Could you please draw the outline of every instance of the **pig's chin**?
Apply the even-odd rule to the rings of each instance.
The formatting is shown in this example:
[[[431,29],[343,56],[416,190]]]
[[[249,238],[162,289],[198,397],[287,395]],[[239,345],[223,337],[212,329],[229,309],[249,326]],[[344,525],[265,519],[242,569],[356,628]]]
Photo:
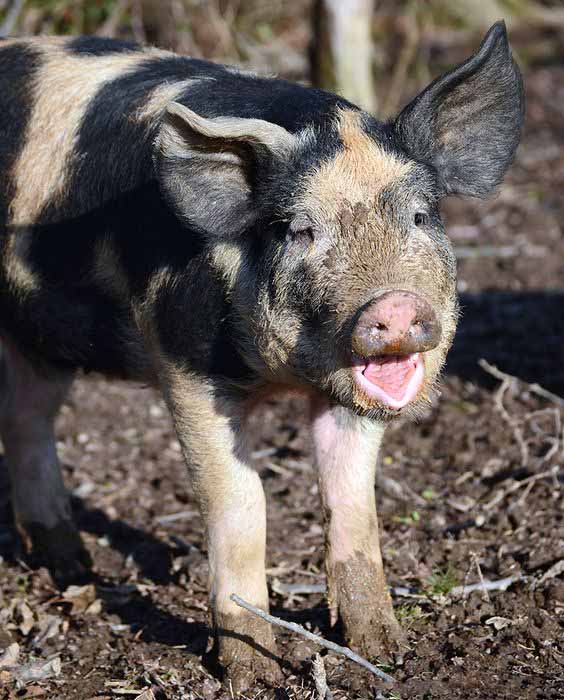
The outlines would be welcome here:
[[[353,357],[352,371],[357,390],[361,395],[364,403],[393,412],[399,412],[414,402],[417,398],[423,386],[425,377],[425,368],[423,358],[420,353],[406,355],[380,356],[368,358]]]

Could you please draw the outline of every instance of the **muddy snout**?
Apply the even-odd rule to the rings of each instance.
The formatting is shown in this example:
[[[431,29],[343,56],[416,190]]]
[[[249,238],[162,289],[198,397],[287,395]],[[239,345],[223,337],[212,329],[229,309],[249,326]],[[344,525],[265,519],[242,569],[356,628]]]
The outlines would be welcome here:
[[[423,352],[433,349],[439,344],[441,336],[441,325],[435,312],[428,302],[416,294],[408,291],[399,290],[385,292],[366,307],[358,318],[352,332],[352,351],[359,356],[365,358],[383,355],[406,355]]]

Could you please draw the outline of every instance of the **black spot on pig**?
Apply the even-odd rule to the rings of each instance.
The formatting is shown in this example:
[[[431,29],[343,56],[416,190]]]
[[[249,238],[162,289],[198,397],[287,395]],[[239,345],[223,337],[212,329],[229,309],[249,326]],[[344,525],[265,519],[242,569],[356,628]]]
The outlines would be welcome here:
[[[103,56],[112,54],[136,51],[141,51],[142,47],[134,42],[130,41],[98,37],[86,36],[82,36],[70,40],[67,46],[70,53],[78,55]]]

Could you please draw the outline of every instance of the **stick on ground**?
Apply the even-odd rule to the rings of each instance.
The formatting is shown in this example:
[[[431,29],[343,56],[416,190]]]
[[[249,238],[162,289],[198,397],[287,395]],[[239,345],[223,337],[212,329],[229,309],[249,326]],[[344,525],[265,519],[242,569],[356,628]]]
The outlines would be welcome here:
[[[485,371],[500,381],[515,380],[519,381],[527,387],[530,392],[535,394],[564,408],[564,399],[556,394],[547,390],[537,383],[529,383],[513,375],[508,374],[499,370],[496,366],[491,364],[482,358],[478,362],[479,366]]]
[[[365,659],[346,647],[341,646],[327,640],[320,636],[308,631],[299,624],[286,621],[271,615],[245,601],[235,594],[231,594],[230,599],[241,607],[264,620],[272,624],[289,630],[313,642],[347,658],[362,666],[387,683],[395,683],[395,679],[378,668]]]

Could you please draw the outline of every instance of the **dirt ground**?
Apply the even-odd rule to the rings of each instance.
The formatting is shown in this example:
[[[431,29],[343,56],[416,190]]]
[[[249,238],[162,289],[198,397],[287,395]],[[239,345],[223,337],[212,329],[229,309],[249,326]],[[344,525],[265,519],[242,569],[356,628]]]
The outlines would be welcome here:
[[[460,698],[557,700],[564,698],[564,537],[563,512],[564,404],[542,396],[532,382],[564,397],[564,197],[564,68],[546,65],[527,75],[528,109],[526,136],[511,174],[495,200],[487,204],[453,201],[444,208],[447,225],[459,253],[463,317],[447,370],[441,401],[419,425],[395,425],[386,438],[376,492],[383,531],[383,551],[389,584],[406,592],[393,599],[411,646],[401,666],[385,668],[398,682],[387,688],[362,669],[329,653],[323,657],[333,698]],[[0,699],[110,700],[135,697],[151,688],[156,700],[229,699],[206,655],[208,633],[207,568],[201,527],[178,448],[163,402],[152,390],[89,378],[79,380],[58,421],[58,441],[67,484],[73,490],[76,519],[94,562],[94,577],[87,588],[58,591],[45,568],[33,570],[22,558],[7,501],[5,479],[0,491]],[[268,565],[272,612],[339,642],[339,629],[331,629],[322,594],[287,593],[286,584],[323,584],[321,514],[303,405],[293,400],[266,404],[252,420],[256,464],[264,480],[269,510]],[[258,685],[248,697],[315,698],[310,666],[314,648],[293,635],[279,635],[287,686],[274,693]],[[460,594],[460,587],[481,579],[495,582],[512,577],[506,590]],[[521,379],[500,381],[478,365],[479,357]]]

